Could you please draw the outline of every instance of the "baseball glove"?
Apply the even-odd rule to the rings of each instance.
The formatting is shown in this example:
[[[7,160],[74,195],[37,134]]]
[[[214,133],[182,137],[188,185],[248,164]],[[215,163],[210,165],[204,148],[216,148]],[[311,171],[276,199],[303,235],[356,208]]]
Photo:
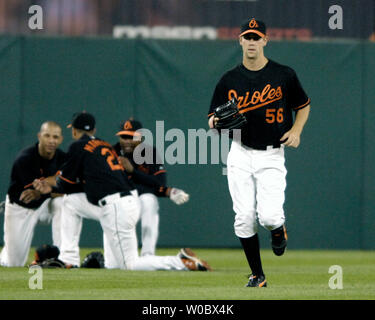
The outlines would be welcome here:
[[[246,117],[239,112],[235,98],[232,98],[231,100],[224,104],[215,108],[214,113],[214,118],[219,118],[214,127],[219,130],[224,129],[228,129],[231,134],[234,129],[241,129],[247,122]]]
[[[86,256],[81,265],[81,268],[104,268],[104,257],[102,253],[100,252],[91,252]]]

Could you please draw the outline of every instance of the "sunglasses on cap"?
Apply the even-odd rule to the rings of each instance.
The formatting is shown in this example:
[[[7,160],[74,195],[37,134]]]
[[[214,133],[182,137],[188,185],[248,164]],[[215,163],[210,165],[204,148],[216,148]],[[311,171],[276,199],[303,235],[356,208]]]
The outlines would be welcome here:
[[[247,40],[251,40],[252,39],[256,41],[260,39],[261,37],[258,35],[254,33],[248,33],[244,35],[243,34],[243,38]]]
[[[123,139],[138,141],[144,142],[143,141],[146,139],[142,136],[138,136],[124,135],[119,135],[120,138]]]
[[[121,135],[119,136],[123,139],[129,139],[133,140],[134,137],[130,135]]]

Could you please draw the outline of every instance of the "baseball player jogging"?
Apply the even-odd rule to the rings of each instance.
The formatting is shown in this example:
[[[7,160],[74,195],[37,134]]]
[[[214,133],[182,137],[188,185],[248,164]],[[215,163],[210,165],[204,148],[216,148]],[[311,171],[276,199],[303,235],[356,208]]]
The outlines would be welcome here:
[[[70,193],[74,194],[64,196],[61,224],[61,245],[59,259],[64,262],[67,268],[79,266],[79,251],[78,246],[82,217],[99,220],[103,230],[106,243],[105,247],[105,257],[111,260],[105,262],[106,267],[134,270],[195,270],[206,271],[210,269],[207,263],[197,258],[190,249],[182,249],[177,256],[153,256],[139,257],[136,234],[136,226],[140,213],[140,204],[137,191],[127,175],[113,147],[108,143],[94,136],[95,132],[95,119],[90,113],[79,113],[74,116],[71,126],[74,141],[69,148],[66,161],[61,168],[62,173],[52,182],[38,179],[34,181],[34,187],[45,195],[51,192]],[[80,192],[83,186],[84,193]]]
[[[142,143],[142,134],[139,130],[143,128],[142,123],[131,118],[122,122],[119,130],[116,135],[119,137],[119,141],[114,147],[126,171],[130,176],[135,185],[138,192],[141,204],[141,213],[140,217],[141,221],[142,247],[141,254],[142,256],[155,254],[156,245],[158,237],[159,221],[159,206],[158,197],[168,197],[176,204],[181,205],[189,200],[189,195],[181,189],[168,187],[166,185],[167,176],[165,168],[157,160],[158,157],[156,148]],[[139,155],[144,161],[135,161],[138,154],[134,152],[136,148],[142,151]],[[148,160],[145,154],[152,154],[152,159]]]
[[[252,272],[246,287],[265,287],[267,283],[262,267],[257,230],[257,218],[260,225],[270,231],[272,248],[275,255],[280,256],[284,253],[287,243],[287,237],[283,207],[286,184],[286,173],[284,151],[285,146],[296,148],[300,145],[300,136],[308,117],[310,109],[310,101],[303,89],[293,69],[270,60],[264,56],[264,48],[267,44],[266,27],[263,22],[253,18],[241,25],[241,32],[239,36],[239,43],[242,48],[243,56],[242,63],[225,73],[216,86],[212,99],[208,115],[210,128],[234,128],[230,122],[220,118],[221,108],[234,104],[237,108],[237,115],[231,118],[239,119],[240,115],[245,117],[246,121],[237,121],[241,130],[241,140],[233,139],[227,162],[227,178],[235,215],[234,230],[241,243]],[[295,112],[295,120],[291,111]]]
[[[52,224],[52,236],[53,244],[58,247],[60,246],[60,218],[61,214],[62,198],[55,194],[43,195],[32,187],[34,179],[52,179],[66,159],[66,154],[58,148],[63,140],[61,127],[55,122],[49,121],[43,123],[38,134],[38,143],[21,151],[18,155],[13,165],[11,173],[11,181],[7,194],[5,204],[4,235],[4,244],[0,257],[0,264],[3,266],[13,267],[24,266],[27,260],[34,232],[35,227],[37,223]]]

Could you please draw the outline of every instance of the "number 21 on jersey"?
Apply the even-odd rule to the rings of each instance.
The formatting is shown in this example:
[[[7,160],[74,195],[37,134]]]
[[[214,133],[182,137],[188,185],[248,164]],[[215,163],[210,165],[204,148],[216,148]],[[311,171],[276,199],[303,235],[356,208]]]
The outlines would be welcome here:
[[[116,154],[110,149],[108,148],[102,148],[101,151],[101,155],[108,157],[106,159],[106,160],[112,171],[119,170],[123,170],[123,169],[122,165],[118,162]]]

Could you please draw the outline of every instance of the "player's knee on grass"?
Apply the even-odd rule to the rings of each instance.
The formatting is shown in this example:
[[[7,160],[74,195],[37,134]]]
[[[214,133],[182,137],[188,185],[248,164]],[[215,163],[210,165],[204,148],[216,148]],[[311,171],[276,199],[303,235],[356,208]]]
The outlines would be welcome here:
[[[7,266],[10,267],[23,267],[25,264],[26,263],[29,251],[29,248],[26,249],[16,244],[11,252],[8,252]]]

